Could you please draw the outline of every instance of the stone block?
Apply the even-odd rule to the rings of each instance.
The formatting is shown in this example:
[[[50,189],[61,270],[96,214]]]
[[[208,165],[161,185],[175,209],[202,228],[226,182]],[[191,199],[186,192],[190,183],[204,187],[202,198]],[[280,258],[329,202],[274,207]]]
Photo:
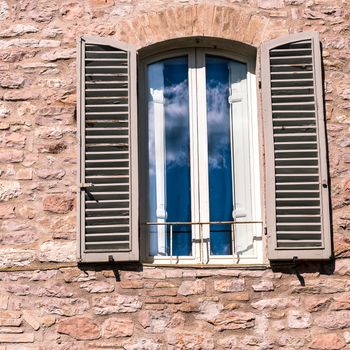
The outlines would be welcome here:
[[[63,242],[49,241],[40,245],[40,251],[39,260],[42,261],[63,262],[76,261],[76,241],[67,242]]]
[[[22,312],[18,311],[13,311],[7,310],[9,311],[0,311],[0,318],[9,318],[18,319],[22,316]]]
[[[124,280],[120,282],[119,286],[124,289],[142,289],[144,285],[144,282],[141,280]]]
[[[14,327],[18,327],[22,324],[22,320],[21,319],[7,318],[0,318],[0,326],[7,326]]]
[[[244,279],[240,279],[232,278],[233,279],[228,279],[222,280],[218,279],[214,281],[214,289],[219,292],[240,292],[244,291],[245,287],[245,281]]]
[[[138,338],[134,338],[129,342],[124,344],[123,347],[127,350],[160,350],[164,348],[160,339],[156,339],[140,337],[136,337]]]
[[[11,245],[26,244],[34,242],[38,239],[35,233],[31,231],[23,230],[20,231],[8,232],[4,232],[0,233],[0,244],[4,245],[9,244]]]
[[[38,32],[38,29],[35,27],[31,25],[23,24],[17,24],[12,26],[0,32],[0,37],[5,38],[21,36],[21,35],[29,33],[34,33]]]
[[[146,279],[165,279],[166,276],[164,271],[160,269],[154,268],[145,268],[142,273],[142,277]]]
[[[0,163],[19,163],[23,161],[24,159],[24,155],[23,151],[19,150],[8,150],[6,151],[0,151]]]
[[[309,280],[306,286],[300,286],[299,281],[295,281],[291,282],[292,293],[299,294],[299,293],[308,294],[330,294],[344,292],[350,290],[350,281],[342,279],[337,279],[331,278],[333,279],[321,279]]]
[[[328,329],[341,329],[350,327],[350,311],[331,311],[323,315],[315,316],[314,321],[317,326],[322,327]]]
[[[258,7],[259,7],[263,9],[276,9],[284,7],[284,0],[258,0]]]
[[[13,39],[9,40],[0,40],[0,49],[4,49],[13,47],[30,48],[48,48],[59,47],[61,43],[61,42],[57,40],[39,39]]]
[[[40,323],[38,319],[35,316],[33,312],[34,311],[23,310],[22,312],[22,316],[25,321],[36,331],[40,329]]]
[[[10,16],[10,8],[7,2],[5,1],[0,1],[0,20],[2,21],[6,19]]]
[[[198,280],[192,281],[183,281],[179,288],[178,293],[181,295],[187,296],[190,295],[196,295],[205,293],[206,287],[205,281],[197,279]]]
[[[0,343],[15,343],[13,344],[20,343],[33,343],[35,338],[33,333],[24,333],[22,334],[0,334]]]
[[[80,315],[90,308],[89,302],[85,299],[81,298],[58,298],[53,297],[47,298],[39,299],[36,304],[40,308],[47,313],[51,314],[55,314],[63,316],[73,316]]]
[[[28,249],[24,250],[20,249],[8,248],[4,248],[0,249],[0,267],[22,266],[28,265],[34,260],[35,256],[35,251]]]
[[[6,122],[0,121],[0,130],[6,130],[10,129],[10,124]]]
[[[177,349],[210,350],[214,350],[215,346],[213,338],[208,335],[202,333],[192,332],[178,332],[174,334],[169,334],[168,341],[169,349]]]
[[[36,295],[40,297],[47,297],[52,298],[50,297],[61,298],[68,298],[73,296],[73,293],[64,286],[61,286],[53,284],[54,285],[46,285],[38,288],[32,291],[32,294]]]
[[[10,295],[3,294],[1,295],[0,296],[0,309],[6,310],[8,308],[9,296]]]
[[[58,180],[62,179],[65,175],[66,173],[64,169],[45,168],[40,168],[35,170],[35,172],[38,177],[42,179],[52,180],[56,179]]]
[[[73,196],[63,195],[49,195],[44,198],[43,203],[43,209],[50,212],[60,214],[65,214],[72,210],[74,205],[74,198],[71,197]]]
[[[250,328],[254,327],[255,321],[256,316],[252,313],[248,312],[234,311],[230,311],[226,312],[223,312],[218,315],[209,321],[211,323],[216,327],[218,331],[229,330],[243,329]]]
[[[348,345],[350,342],[350,332],[344,332],[343,336],[344,336],[345,341]]]
[[[72,317],[63,320],[58,323],[57,332],[59,333],[66,334],[75,339],[80,340],[89,340],[98,339],[100,336],[100,330],[98,326],[92,319],[88,317],[79,316],[77,317]]]
[[[24,148],[26,141],[26,137],[24,134],[13,132],[15,133],[8,132],[7,134],[6,132],[4,139],[4,143],[7,147],[11,147],[21,149],[19,148]]]
[[[107,338],[120,337],[129,337],[133,335],[134,329],[134,322],[130,319],[115,317],[106,320],[102,325],[102,332],[103,336]]]
[[[45,53],[41,55],[41,59],[45,61],[54,61],[61,60],[72,59],[76,57],[76,49],[74,48],[70,49],[59,49],[49,52]]]
[[[113,294],[112,296],[108,296],[98,297],[93,298],[93,307],[95,314],[100,315],[107,315],[115,313],[131,313],[135,312],[141,308],[142,304],[136,296],[129,296],[125,295]]]
[[[3,334],[17,334],[24,333],[24,329],[20,327],[1,327],[0,329],[0,333]],[[1,350],[1,346],[0,349]]]
[[[331,299],[326,297],[320,297],[312,296],[303,299],[306,310],[310,312],[316,312],[325,309],[329,304]]]
[[[312,321],[310,313],[298,310],[289,310],[288,313],[287,320],[289,329],[290,328],[295,329],[299,329],[310,328]]]
[[[252,287],[255,292],[264,292],[273,291],[274,289],[274,285],[272,281],[262,281],[256,284],[253,284]]]
[[[110,284],[109,282],[103,281],[89,281],[80,285],[80,289],[81,288],[90,293],[110,293],[114,291],[114,285]]]
[[[8,91],[4,93],[3,98],[5,101],[9,101],[16,102],[21,101],[36,100],[42,97],[39,90],[33,88],[31,89],[26,89],[23,91],[19,91],[15,90],[11,91]]]
[[[251,304],[252,307],[259,310],[270,309],[274,310],[275,309],[284,309],[288,307],[297,307],[301,304],[298,298],[288,297],[285,298],[279,298],[263,299],[258,301]]]
[[[309,347],[310,349],[321,350],[338,350],[343,349],[346,344],[343,338],[341,338],[338,334],[334,333],[328,333],[326,334],[318,334],[313,336],[310,345],[309,343]]]
[[[159,289],[155,289],[147,290],[146,293],[147,296],[176,296],[177,294],[177,289],[171,288],[161,288]]]
[[[4,74],[0,77],[0,85],[1,87],[6,89],[7,88],[14,89],[18,88],[23,87],[25,80],[24,76]]]
[[[41,324],[45,327],[49,328],[50,327],[56,323],[56,317],[51,315],[46,315],[41,318]]]
[[[58,142],[47,143],[45,144],[41,144],[38,148],[39,153],[48,153],[57,154],[63,152],[68,146],[66,142],[62,141],[58,141]]]
[[[248,301],[250,300],[250,296],[249,292],[236,292],[234,293],[225,295],[225,300],[230,301]]]
[[[14,181],[0,180],[0,202],[4,202],[16,198],[22,194],[22,193],[19,181]]]
[[[223,309],[223,305],[220,303],[213,301],[209,300],[205,300],[203,301],[198,303],[198,306],[197,304],[193,305],[198,309],[199,313],[193,317],[197,319],[199,319],[204,320],[208,322],[218,316]]]
[[[0,118],[7,118],[10,114],[10,110],[5,104],[1,103],[0,104]]]
[[[18,180],[32,180],[33,176],[33,169],[31,168],[20,168],[22,169],[18,169],[15,174],[15,178]]]
[[[0,219],[11,219],[16,217],[15,208],[15,206],[14,205],[4,204],[0,204]]]
[[[346,292],[339,295],[336,295],[333,297],[334,301],[331,305],[330,308],[332,310],[338,311],[339,310],[350,310],[350,292]]]
[[[172,270],[167,270],[165,271],[166,277],[167,278],[182,278],[183,272],[181,269],[176,269]]]

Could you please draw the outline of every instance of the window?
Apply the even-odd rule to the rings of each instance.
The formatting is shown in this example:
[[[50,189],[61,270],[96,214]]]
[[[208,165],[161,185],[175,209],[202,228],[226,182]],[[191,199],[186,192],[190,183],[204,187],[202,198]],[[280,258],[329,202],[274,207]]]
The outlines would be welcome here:
[[[196,47],[188,50],[174,50],[147,59],[142,65],[145,84],[141,100],[147,101],[146,114],[139,117],[141,130],[146,130],[140,137],[140,157],[143,161],[140,166],[140,176],[147,179],[141,191],[141,241],[145,248],[145,260],[167,263],[171,260],[177,263],[185,262],[208,263],[230,263],[240,260],[247,262],[262,262],[259,157],[257,115],[256,110],[254,60],[224,51]]]
[[[331,254],[326,148],[323,108],[320,42],[318,33],[309,32],[291,35],[263,43],[261,50],[261,89],[257,98],[254,72],[255,62],[246,55],[239,56],[229,41],[227,50],[201,48],[197,45],[143,58],[137,74],[135,48],[111,39],[84,36],[79,43],[78,71],[79,187],[79,260],[83,262],[134,261],[140,260],[139,241],[144,249],[140,259],[148,258],[157,263],[217,263],[230,264],[259,263],[266,252],[270,260],[293,259],[328,259]],[[264,153],[258,150],[261,138],[264,144]],[[258,114],[256,105],[262,99],[262,109]],[[257,127],[258,121],[264,125],[263,132]],[[264,236],[258,224],[261,220],[264,227]],[[263,239],[269,249],[263,252]],[[137,81],[142,88],[137,94]],[[265,171],[259,173],[259,163]]]

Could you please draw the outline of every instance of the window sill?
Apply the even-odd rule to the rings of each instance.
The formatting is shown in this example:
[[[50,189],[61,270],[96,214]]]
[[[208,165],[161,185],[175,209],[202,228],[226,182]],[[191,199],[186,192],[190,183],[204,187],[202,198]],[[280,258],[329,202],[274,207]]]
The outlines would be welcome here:
[[[141,263],[142,266],[147,267],[155,267],[160,268],[158,267],[171,268],[188,268],[211,269],[225,269],[232,268],[239,269],[260,270],[264,270],[269,269],[272,267],[268,264],[198,264],[193,263],[191,264],[171,264],[149,263]]]

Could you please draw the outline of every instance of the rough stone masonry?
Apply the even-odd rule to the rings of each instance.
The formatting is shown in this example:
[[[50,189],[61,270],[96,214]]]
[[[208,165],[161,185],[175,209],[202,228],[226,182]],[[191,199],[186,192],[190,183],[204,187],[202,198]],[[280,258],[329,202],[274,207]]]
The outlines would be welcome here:
[[[350,4],[348,0],[172,0],[71,0],[0,0],[0,272],[0,350],[50,350],[115,349],[138,350],[184,349],[195,350],[228,349],[306,349],[325,350],[350,349],[350,47]],[[232,268],[201,269],[197,268],[157,268],[145,266],[139,271],[100,269],[79,269],[76,265],[76,130],[76,39],[83,34],[110,36],[140,47],[171,38],[200,35],[229,38],[257,46],[263,41],[286,34],[311,30],[320,31],[323,49],[326,119],[330,171],[335,263],[322,266],[307,264],[298,272],[288,269],[282,271]]]

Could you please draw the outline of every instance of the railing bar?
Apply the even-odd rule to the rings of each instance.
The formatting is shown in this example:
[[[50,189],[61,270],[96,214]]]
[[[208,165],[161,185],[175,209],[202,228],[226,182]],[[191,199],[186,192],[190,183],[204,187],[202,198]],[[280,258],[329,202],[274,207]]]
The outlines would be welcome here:
[[[170,224],[170,261],[171,265],[173,261],[173,226],[174,225]]]
[[[235,245],[235,238],[234,229],[234,225],[232,222],[231,227],[231,233],[232,249],[232,253],[233,263],[235,263],[235,256],[236,252]]]
[[[142,224],[147,225],[194,225],[202,225],[229,224],[261,224],[264,222],[260,221],[238,221],[240,222],[234,221],[214,221],[212,222],[146,222]]]
[[[201,223],[199,227],[200,229],[200,243],[201,241],[200,248],[200,261],[202,265],[203,263],[203,254],[204,256],[203,248],[204,244],[203,235],[203,226]]]

